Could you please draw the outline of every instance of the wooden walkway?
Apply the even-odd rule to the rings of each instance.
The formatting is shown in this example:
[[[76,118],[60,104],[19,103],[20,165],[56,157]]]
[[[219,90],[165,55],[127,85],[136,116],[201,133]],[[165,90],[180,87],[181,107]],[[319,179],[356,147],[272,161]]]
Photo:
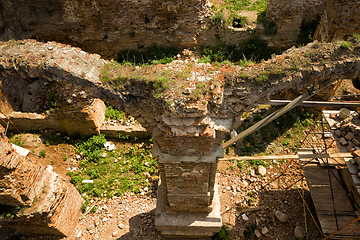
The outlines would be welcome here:
[[[315,206],[318,218],[320,222],[322,230],[325,236],[329,235],[357,218],[355,211],[347,195],[346,190],[341,185],[337,179],[341,179],[335,167],[322,167],[318,164],[310,163],[305,166],[304,169],[306,180]],[[360,227],[360,223],[358,222],[346,228],[329,239],[360,239],[360,229],[357,230],[349,234],[348,233],[357,228]],[[330,173],[331,184],[330,185],[329,174]],[[331,190],[331,185],[332,187],[332,193]]]
[[[359,207],[355,202],[360,203],[358,188],[359,179],[357,177],[357,167],[350,162],[351,157],[333,159],[329,158],[320,159],[319,163],[313,163],[307,164],[304,168],[304,172],[317,214],[324,236],[328,236],[342,228],[358,218]],[[360,239],[360,222],[357,221],[327,239]],[[334,150],[344,153],[348,153],[345,147],[338,143],[337,138],[334,134],[334,124],[337,122],[329,117],[330,113],[335,111],[323,111],[325,118],[330,126],[332,134],[336,142],[339,149]],[[328,153],[335,149],[327,149]],[[329,164],[326,165],[327,160]]]

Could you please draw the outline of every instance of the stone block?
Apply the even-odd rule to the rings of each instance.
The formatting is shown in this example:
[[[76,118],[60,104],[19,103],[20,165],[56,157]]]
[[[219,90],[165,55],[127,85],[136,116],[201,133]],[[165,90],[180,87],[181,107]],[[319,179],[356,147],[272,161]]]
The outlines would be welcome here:
[[[165,238],[180,238],[184,239],[193,238],[210,238],[216,233],[220,231],[222,224],[220,209],[220,201],[216,183],[214,198],[211,207],[212,211],[208,213],[201,213],[179,212],[165,212],[166,206],[163,200],[163,192],[161,180],[159,182],[157,204],[155,212],[155,224],[156,228],[160,231]]]
[[[344,137],[346,140],[350,141],[354,138],[354,134],[352,132],[348,132]]]
[[[333,133],[338,137],[340,137],[342,133],[340,130],[337,130]]]
[[[346,140],[344,139],[346,138],[340,138],[339,141],[340,144],[344,146],[346,146],[348,144]]]

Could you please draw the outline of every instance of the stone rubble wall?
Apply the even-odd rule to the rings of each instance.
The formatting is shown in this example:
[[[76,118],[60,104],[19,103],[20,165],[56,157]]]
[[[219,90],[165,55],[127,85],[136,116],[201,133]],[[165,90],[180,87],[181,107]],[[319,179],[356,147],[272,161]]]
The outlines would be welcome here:
[[[36,162],[33,162],[17,153],[12,147],[9,141],[4,134],[5,129],[0,126],[0,204],[23,207],[21,209],[11,221],[8,226],[21,233],[26,235],[41,234],[51,234],[65,236],[71,235],[77,224],[80,213],[80,209],[83,199],[73,185],[68,182],[60,176],[52,171],[52,166],[43,167]]]
[[[286,48],[293,46],[300,32],[300,28],[303,21],[310,22],[315,19],[317,15],[322,13],[325,9],[326,5],[326,0],[294,0],[290,1],[286,0],[268,0],[268,6],[266,12],[266,17],[270,20],[276,23],[277,29],[277,34],[270,38],[268,45],[271,47],[275,47]]]
[[[107,58],[114,58],[120,49],[137,49],[142,50],[147,46],[156,45],[188,48],[206,43],[206,39],[200,36],[205,23],[211,15],[211,3],[206,0],[169,1],[155,0],[96,0],[92,1],[62,0],[49,1],[43,0],[34,0],[22,1],[5,0],[0,2],[0,9],[4,9],[0,14],[0,40],[6,41],[12,38],[17,39],[25,39],[32,38],[46,41],[53,40],[81,47],[90,52],[100,53]],[[211,38],[215,39],[214,33]]]
[[[326,10],[322,16],[320,23],[315,33],[314,39],[318,40],[329,41],[340,40],[344,40],[346,36],[353,36],[354,33],[360,34],[360,2],[357,0],[327,0]]]

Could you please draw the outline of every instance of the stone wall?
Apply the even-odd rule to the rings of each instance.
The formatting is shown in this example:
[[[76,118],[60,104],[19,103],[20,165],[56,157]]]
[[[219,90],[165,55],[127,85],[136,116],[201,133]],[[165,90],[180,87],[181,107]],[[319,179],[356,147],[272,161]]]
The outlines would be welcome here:
[[[36,162],[33,162],[17,153],[12,147],[9,141],[4,134],[4,128],[0,127],[0,204],[22,207],[21,209],[11,221],[8,226],[25,235],[40,234],[50,234],[66,236],[71,235],[77,224],[81,206],[83,199],[73,185],[72,185],[60,176],[52,171],[52,166],[45,167]]]
[[[327,0],[326,10],[323,15],[320,22],[315,34],[314,39],[326,41],[344,40],[346,36],[353,36],[354,33],[360,34],[360,2],[356,0],[352,0],[348,1],[344,0]]]
[[[93,1],[61,0],[37,0],[19,1],[5,0],[0,2],[0,40],[7,40],[11,38],[20,39],[34,38],[46,41],[53,40],[81,47],[86,50],[93,53],[101,53],[104,57],[113,58],[119,49],[142,49],[153,44],[188,48],[199,44],[205,44],[204,38],[199,37],[203,27],[205,19],[210,16],[211,5],[209,1],[195,0],[180,1],[142,0],[97,0]]]
[[[310,22],[316,18],[317,14],[321,14],[325,9],[326,4],[326,0],[294,0],[290,1],[286,0],[268,0],[268,6],[266,12],[267,18],[275,23],[277,27],[277,34],[269,39],[269,46],[271,46],[283,48],[287,48],[293,46],[300,32],[300,28],[303,21]]]

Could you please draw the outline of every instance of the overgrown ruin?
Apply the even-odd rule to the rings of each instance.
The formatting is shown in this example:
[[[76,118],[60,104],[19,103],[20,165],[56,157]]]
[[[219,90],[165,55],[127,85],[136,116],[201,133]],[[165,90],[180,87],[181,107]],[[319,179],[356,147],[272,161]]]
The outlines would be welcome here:
[[[104,107],[100,99],[131,114],[144,126],[154,139],[153,156],[158,159],[161,181],[155,226],[167,237],[199,237],[210,236],[219,231],[221,226],[216,174],[219,158],[223,157],[222,143],[229,132],[241,123],[240,116],[262,102],[266,102],[272,94],[290,89],[300,92],[313,85],[315,90],[322,81],[359,78],[360,68],[360,41],[351,38],[351,46],[345,47],[339,42],[324,43],[318,40],[300,48],[292,48],[266,61],[245,67],[230,65],[215,66],[198,62],[188,50],[170,64],[138,67],[132,66],[120,66],[116,62],[102,59],[100,55],[87,53],[76,47],[51,41],[45,43],[34,40],[0,42],[0,65],[2,92],[9,101],[1,103],[11,114],[14,110],[27,111],[22,102],[33,104],[29,108],[36,109],[37,104],[32,102],[41,92],[31,92],[31,86],[54,84],[61,90],[61,105],[55,117],[50,112],[41,119],[48,124],[56,124],[66,133],[75,132],[86,135],[97,133]],[[195,1],[187,3],[153,2],[149,5],[137,1],[123,6],[110,2],[93,3],[86,6],[76,2],[55,2],[50,5],[36,1],[4,1],[2,37],[28,38],[41,35],[40,39],[51,40],[57,31],[56,40],[82,46],[95,52],[100,51],[107,57],[112,56],[115,50],[128,47],[140,49],[155,42],[161,44],[188,47],[206,43],[210,44],[217,41],[205,35],[211,30],[204,29],[204,25],[211,15],[209,1]],[[293,7],[278,1],[269,1],[268,13],[278,25],[278,36],[285,45],[293,41],[303,20],[312,18],[325,7],[324,1],[305,2],[295,1]],[[330,8],[339,4],[345,8],[350,6],[353,13],[359,12],[360,3],[356,1],[344,1],[328,0],[326,13],[322,19],[316,35],[318,39],[334,39],[359,32],[359,22],[354,19],[343,21],[352,23],[343,25],[335,21],[344,13],[336,14]],[[24,3],[24,11],[32,17],[24,18],[14,13]],[[92,116],[87,128],[80,126],[88,116]],[[278,11],[295,18],[289,20],[279,17]],[[16,91],[16,86],[21,86],[23,95]],[[298,11],[297,4],[304,6],[302,11]],[[77,209],[80,200],[71,206]],[[25,220],[20,219],[18,225],[22,226]],[[20,25],[17,33],[12,27]],[[38,18],[37,15],[46,15],[48,18]],[[17,98],[21,105],[13,104]],[[295,10],[299,15],[288,14]],[[115,14],[124,14],[118,19]],[[44,8],[36,8],[38,3]],[[104,21],[96,20],[100,16]],[[69,235],[65,230],[62,234]],[[291,9],[285,11],[282,7]]]

